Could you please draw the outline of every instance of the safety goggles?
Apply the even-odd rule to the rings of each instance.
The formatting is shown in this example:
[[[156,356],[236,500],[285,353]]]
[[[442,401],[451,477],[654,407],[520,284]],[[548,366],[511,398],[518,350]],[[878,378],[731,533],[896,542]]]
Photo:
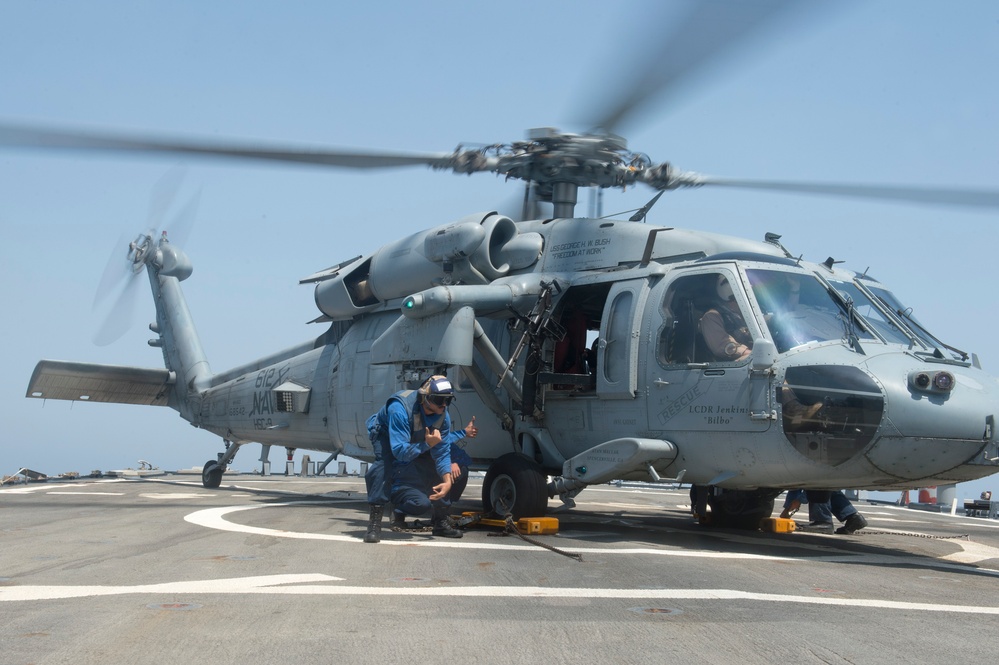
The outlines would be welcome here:
[[[430,394],[426,396],[427,402],[437,407],[443,406],[445,407],[450,405],[454,399],[454,395],[438,394]]]

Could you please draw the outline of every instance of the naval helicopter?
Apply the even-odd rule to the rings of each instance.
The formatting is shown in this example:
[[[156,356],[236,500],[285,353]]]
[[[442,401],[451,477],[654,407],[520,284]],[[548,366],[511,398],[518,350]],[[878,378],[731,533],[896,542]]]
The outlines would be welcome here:
[[[42,360],[31,377],[27,397],[169,406],[193,425],[221,436],[225,450],[203,465],[203,485],[215,489],[240,448],[250,442],[374,459],[365,421],[396,390],[415,387],[431,374],[447,374],[455,385],[461,412],[478,414],[479,436],[467,450],[486,474],[482,499],[487,510],[521,516],[543,514],[552,496],[569,503],[582,488],[614,479],[683,482],[706,488],[715,524],[752,525],[771,513],[775,495],[792,487],[886,489],[967,481],[995,473],[999,456],[994,420],[999,385],[971,356],[938,340],[883,283],[829,260],[821,264],[800,260],[772,234],[759,241],[643,223],[644,209],[625,220],[573,216],[579,186],[643,183],[662,192],[678,187],[708,185],[712,179],[630,153],[620,137],[570,134],[544,128],[513,144],[410,159],[461,172],[494,171],[528,181],[533,197],[553,203],[551,218],[517,221],[491,210],[411,235],[308,276],[325,332],[308,342],[221,373],[212,372],[180,286],[194,271],[188,256],[165,235],[139,234],[124,251],[134,278],[146,272],[157,309],[151,344],[162,349],[165,367],[154,369]],[[739,317],[741,331],[725,348],[710,347],[704,317],[723,306]],[[107,147],[128,138],[32,131],[50,143],[65,139]],[[969,194],[979,206],[987,192]],[[207,147],[169,144],[170,150]]]
[[[221,436],[226,448],[202,473],[206,486],[216,486],[239,448],[250,441],[371,458],[363,421],[394,390],[411,386],[429,373],[447,372],[458,387],[461,412],[479,414],[480,437],[469,451],[487,474],[484,500],[493,509],[511,505],[518,514],[537,514],[552,496],[570,500],[574,492],[607,479],[681,480],[709,488],[714,513],[740,520],[765,512],[774,492],[786,487],[896,487],[973,479],[995,472],[992,424],[995,384],[968,355],[948,348],[910,317],[889,289],[864,273],[797,260],[772,237],[758,242],[626,220],[575,217],[578,188],[644,185],[660,192],[683,187],[738,185],[652,163],[610,133],[571,134],[539,129],[519,143],[421,156],[333,152],[326,156],[333,166],[368,168],[423,164],[462,173],[493,172],[528,182],[528,197],[553,203],[552,215],[519,219],[486,211],[417,234],[308,276],[326,333],[304,344],[216,375],[211,371],[179,288],[192,269],[180,245],[151,232],[138,235],[122,252],[135,274],[147,274],[157,304],[156,343],[164,352],[165,368],[155,370],[42,362],[28,395],[79,400],[82,386],[92,401],[142,400],[172,407],[193,424]],[[752,353],[741,359],[711,356],[698,326],[718,296],[721,279],[726,279],[751,340]],[[782,331],[779,301],[798,289],[797,330]],[[204,149],[222,154],[225,146],[129,141],[149,150]],[[125,138],[88,136],[91,147],[115,149],[128,149]]]

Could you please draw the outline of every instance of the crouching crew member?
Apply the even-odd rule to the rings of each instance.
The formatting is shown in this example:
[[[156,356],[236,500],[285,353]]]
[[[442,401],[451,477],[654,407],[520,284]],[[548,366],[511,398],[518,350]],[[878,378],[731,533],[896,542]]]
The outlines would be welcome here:
[[[459,539],[463,534],[453,527],[448,519],[450,504],[448,497],[452,487],[451,444],[466,437],[474,438],[477,434],[474,419],[462,430],[451,432],[451,421],[446,409],[454,398],[452,383],[444,376],[431,376],[417,391],[401,391],[390,397],[385,406],[369,419],[368,427],[377,460],[369,466],[366,480],[370,510],[368,529],[364,539],[368,543],[379,543],[384,504],[390,501],[394,504],[393,526],[405,526],[405,515],[418,516],[431,512],[432,535]]]

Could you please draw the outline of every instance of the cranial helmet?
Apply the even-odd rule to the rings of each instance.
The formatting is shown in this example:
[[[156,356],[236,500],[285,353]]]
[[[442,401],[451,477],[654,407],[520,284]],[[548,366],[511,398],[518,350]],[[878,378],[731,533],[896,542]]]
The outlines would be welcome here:
[[[418,390],[421,395],[440,394],[452,395],[454,391],[451,382],[446,376],[440,375],[435,375],[428,378]]]
[[[727,276],[723,275],[719,275],[717,279],[717,283],[716,287],[717,293],[720,299],[727,302],[728,301],[734,299],[734,293]]]
[[[440,375],[434,375],[427,379],[422,386],[418,389],[418,393],[430,402],[434,404],[447,406],[454,398],[454,391],[451,382],[446,376]]]

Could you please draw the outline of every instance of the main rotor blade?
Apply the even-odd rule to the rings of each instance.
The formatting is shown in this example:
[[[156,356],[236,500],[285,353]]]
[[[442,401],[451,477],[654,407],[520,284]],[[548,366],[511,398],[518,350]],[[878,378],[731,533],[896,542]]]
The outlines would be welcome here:
[[[999,190],[877,185],[826,183],[810,183],[778,181],[754,180],[698,175],[694,181],[696,185],[709,185],[748,189],[758,189],[806,194],[812,194],[880,200],[889,200],[927,204],[951,205],[984,208],[999,208]]]
[[[741,50],[751,38],[761,33],[779,19],[792,13],[792,6],[812,4],[793,0],[698,0],[683,21],[666,34],[652,34],[646,41],[660,44],[659,49],[641,44],[634,50],[641,53],[641,59],[625,82],[623,91],[601,89],[601,97],[612,104],[603,108],[596,107],[586,125],[595,131],[613,133],[632,116],[641,105],[654,97],[662,98],[682,83],[703,75],[706,66],[731,57]],[[661,102],[656,108],[663,110]]]
[[[18,147],[63,150],[77,150],[134,153],[161,153],[211,157],[221,157],[245,160],[272,161],[358,169],[373,169],[420,165],[445,166],[452,153],[398,153],[299,148],[286,146],[273,146],[131,136],[85,131],[58,130],[27,126],[0,124],[0,147]]]

